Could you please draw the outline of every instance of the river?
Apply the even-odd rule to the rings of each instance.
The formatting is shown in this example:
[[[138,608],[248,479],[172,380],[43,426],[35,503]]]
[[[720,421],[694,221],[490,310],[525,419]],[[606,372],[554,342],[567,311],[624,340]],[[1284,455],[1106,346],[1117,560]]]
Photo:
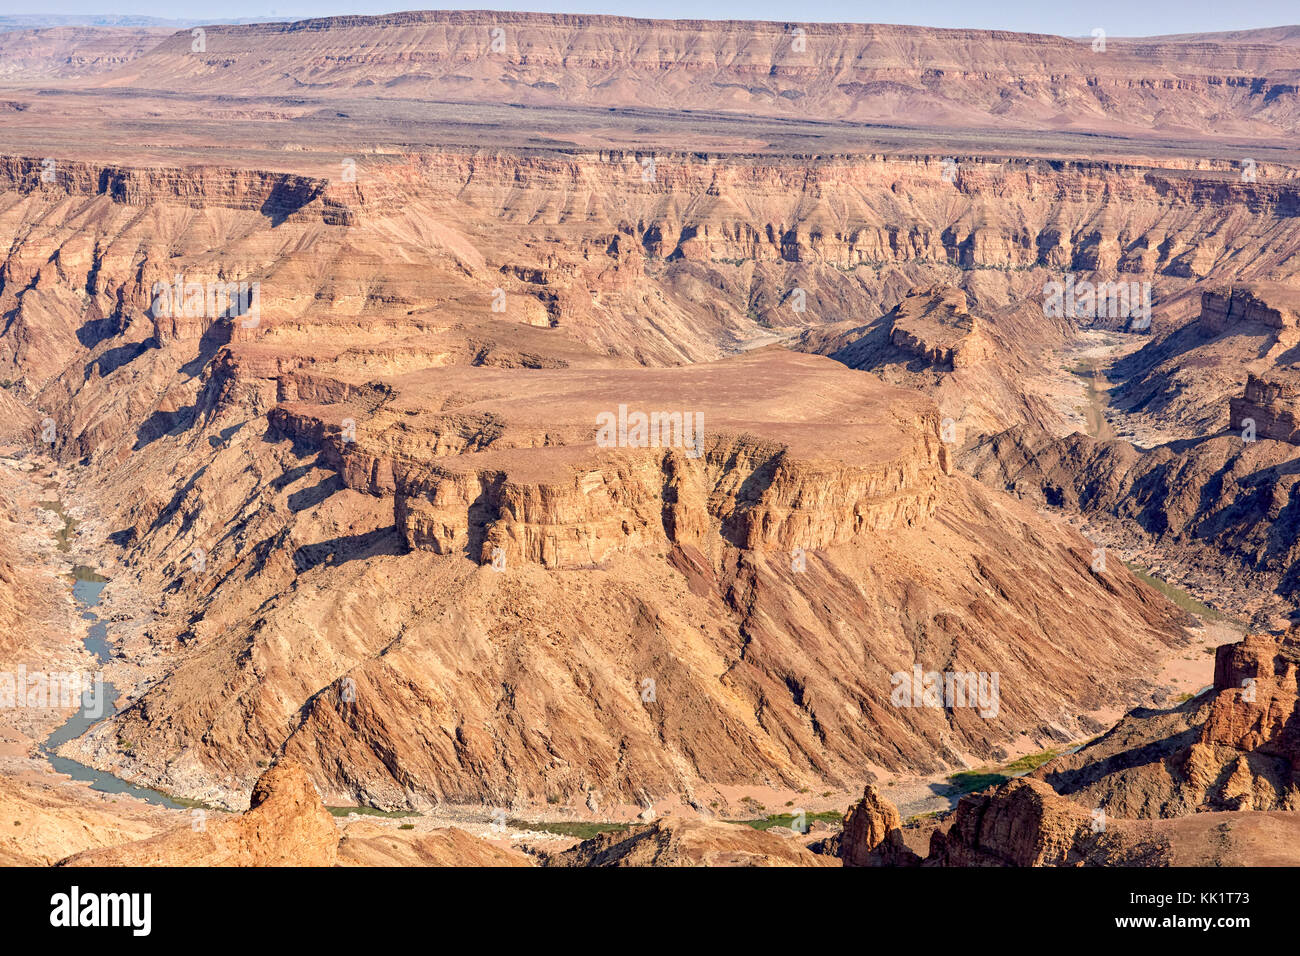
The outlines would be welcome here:
[[[76,780],[88,782],[93,790],[109,793],[124,793],[142,800],[170,808],[180,808],[184,806],[161,792],[131,784],[112,774],[55,754],[59,746],[84,734],[95,724],[109,715],[106,710],[120,694],[110,682],[104,682],[97,699],[88,702],[84,697],[81,709],[48,737],[41,746],[41,751],[55,770]],[[82,612],[82,618],[91,623],[83,644],[101,666],[112,657],[107,635],[107,625],[93,609],[99,604],[101,593],[108,579],[83,566],[76,566],[73,571],[72,594]]]

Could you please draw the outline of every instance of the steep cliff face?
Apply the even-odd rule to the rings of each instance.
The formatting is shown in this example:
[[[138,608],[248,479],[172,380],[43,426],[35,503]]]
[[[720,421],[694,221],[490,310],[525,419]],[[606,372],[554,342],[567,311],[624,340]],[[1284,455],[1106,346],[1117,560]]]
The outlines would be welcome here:
[[[65,747],[66,755],[174,793],[249,812],[201,834],[177,830],[73,862],[523,862],[450,835],[338,834],[321,801],[331,804],[641,807],[663,798],[700,808],[744,788],[859,791],[876,773],[938,773],[1100,732],[1102,715],[1151,695],[1162,659],[1188,644],[1187,617],[1037,503],[1129,519],[1164,542],[1237,561],[1284,595],[1300,588],[1295,405],[1300,223],[1294,37],[1114,41],[1107,53],[1061,38],[900,27],[684,22],[476,12],[354,17],[176,33],[151,50],[106,42],[53,58],[76,38],[0,35],[0,60],[20,71],[0,107],[0,280],[0,438],[64,463],[57,476],[80,500],[84,549],[151,610],[114,617],[115,668],[132,680],[122,711]],[[1205,825],[1178,842],[1179,820],[1153,836],[1126,819],[1099,837],[1086,801],[1132,815],[1257,807],[1248,834],[1282,835],[1266,815],[1296,804],[1296,635],[1222,653],[1214,695],[1165,712],[1137,712],[1086,750],[1050,766],[1077,804],[1034,779],[965,800],[933,843],[930,864],[1164,862],[1217,845]],[[1128,320],[1051,313],[1046,288],[1063,278],[1152,285],[1151,341],[1126,360],[1118,401],[1189,438],[1150,450],[1059,435],[1071,415],[1062,347]],[[582,846],[562,863],[827,863],[787,840],[674,820]],[[913,865],[896,809],[868,786],[837,848],[849,864]],[[4,629],[32,618],[30,594],[0,592],[0,651],[19,646]],[[100,819],[76,840],[50,840],[41,860],[106,843]],[[934,702],[919,687],[929,674],[981,692]],[[25,568],[0,541],[0,587],[17,591]],[[0,521],[29,520],[31,490],[11,508],[0,479]],[[953,468],[960,447],[993,490]],[[1237,417],[1253,417],[1259,441],[1242,442]],[[122,837],[157,833],[142,815]]]
[[[1300,660],[1300,629],[1281,635],[1250,635],[1239,643],[1218,648],[1213,689],[1171,712],[1133,712],[1108,734],[1073,755],[1053,762],[1034,774],[1076,802],[1104,808],[1115,816],[1133,818],[1178,816],[1208,810],[1294,810],[1300,807],[1300,739],[1297,735],[1297,667]]]
[[[179,300],[167,315],[153,315],[157,287],[256,284],[261,325],[235,328],[238,339],[268,338],[288,347],[295,337],[321,327],[317,342],[376,342],[374,319],[382,313],[389,332],[474,316],[561,330],[592,347],[653,364],[708,359],[759,337],[882,314],[913,288],[941,281],[967,294],[973,315],[992,318],[1016,301],[1041,301],[1044,282],[1066,271],[1129,272],[1157,283],[1157,298],[1177,298],[1189,285],[1180,250],[1215,246],[1204,272],[1228,280],[1258,274],[1290,275],[1296,261],[1284,253],[1296,230],[1294,186],[1189,176],[1178,170],[1115,169],[1109,165],[969,162],[955,183],[945,182],[938,160],[660,157],[648,183],[635,156],[619,154],[549,157],[483,152],[448,152],[363,168],[356,182],[221,168],[126,168],[58,161],[46,182],[44,160],[11,158],[0,164],[6,200],[0,218],[8,249],[0,274],[0,309],[12,316],[0,352],[0,366],[35,392],[81,350],[118,338],[93,365],[102,376],[154,338],[201,341],[214,317]],[[1040,319],[1013,321],[1016,334],[1045,344],[1063,331]],[[1118,250],[1114,260],[1093,254],[1098,242]]]
[[[1254,286],[1207,290],[1203,293],[1200,326],[1211,336],[1219,335],[1242,326],[1256,324],[1277,330],[1300,328],[1300,315],[1296,312],[1300,303],[1300,290],[1272,284],[1262,284]]]
[[[936,508],[938,477],[951,468],[933,407],[911,392],[884,388],[823,359],[770,349],[737,359],[662,372],[647,370],[506,371],[490,369],[430,371],[394,381],[389,399],[370,417],[362,404],[278,405],[269,422],[298,441],[318,441],[348,487],[393,499],[396,524],[408,546],[490,562],[492,555],[556,566],[586,566],[603,562],[616,550],[663,551],[682,544],[714,555],[722,543],[762,551],[822,548],[847,542],[859,535],[924,524]],[[810,408],[803,394],[814,380],[824,397]],[[419,410],[449,406],[454,395],[454,412],[413,415]]]
[[[1114,394],[1115,404],[1140,420],[1160,421],[1164,432],[1188,438],[1201,439],[1227,428],[1240,434],[1243,427],[1231,413],[1230,399],[1240,399],[1251,375],[1271,378],[1278,368],[1294,364],[1296,346],[1300,346],[1300,325],[1295,308],[1300,300],[1300,286],[1264,281],[1239,284],[1231,288],[1206,287],[1199,294],[1199,313],[1188,323],[1154,339],[1149,345],[1118,363],[1114,374],[1125,381]]]
[[[1125,822],[1098,827],[1089,811],[1057,795],[1048,785],[1035,780],[1016,780],[984,793],[962,797],[948,830],[934,833],[930,851],[925,865],[956,867],[983,866],[1160,866],[1172,863],[1172,851],[1167,841],[1154,836],[1149,842],[1132,841]]]
[[[54,203],[66,198],[87,199],[102,195],[118,205],[139,206],[174,203],[192,208],[219,208],[259,212],[279,223],[320,199],[304,217],[335,225],[347,224],[348,213],[322,194],[332,186],[328,181],[283,173],[214,166],[161,167],[127,167],[77,161],[0,156],[0,188]],[[334,196],[351,197],[356,193],[342,184],[331,187]]]
[[[1248,377],[1243,397],[1230,399],[1231,424],[1244,430],[1253,425],[1256,437],[1296,444],[1300,444],[1300,369],[1291,366],[1275,369],[1258,376],[1252,372]]]

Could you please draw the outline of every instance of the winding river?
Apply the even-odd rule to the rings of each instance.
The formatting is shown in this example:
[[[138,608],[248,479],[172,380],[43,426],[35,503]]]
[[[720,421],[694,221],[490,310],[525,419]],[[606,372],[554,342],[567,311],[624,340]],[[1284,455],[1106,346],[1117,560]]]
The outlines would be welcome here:
[[[171,808],[180,808],[184,806],[161,792],[133,785],[112,774],[58,755],[54,752],[62,744],[82,735],[100,720],[107,716],[105,705],[116,700],[119,693],[112,683],[104,682],[98,698],[87,703],[84,696],[81,709],[48,737],[41,746],[41,751],[55,770],[76,780],[88,782],[93,790],[109,793],[122,793],[156,804]],[[107,637],[107,623],[101,620],[93,608],[98,605],[102,591],[108,579],[83,566],[76,566],[73,571],[72,592],[78,606],[82,608],[82,618],[91,622],[88,633],[83,640],[84,645],[101,666],[112,657]]]

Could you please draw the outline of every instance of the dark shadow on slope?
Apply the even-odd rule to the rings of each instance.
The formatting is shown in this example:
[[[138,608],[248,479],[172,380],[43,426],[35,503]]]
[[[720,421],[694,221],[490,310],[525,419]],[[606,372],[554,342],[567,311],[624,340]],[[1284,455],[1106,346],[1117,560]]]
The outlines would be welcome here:
[[[288,505],[291,511],[296,513],[317,505],[338,491],[342,490],[346,487],[340,474],[334,473],[324,478],[315,486],[295,492],[288,497]]]
[[[470,505],[467,512],[468,528],[467,546],[464,550],[465,555],[476,564],[481,563],[483,546],[486,539],[486,528],[489,523],[499,518],[499,510],[490,505],[488,490],[485,488]],[[504,475],[497,475],[492,480],[492,499],[496,499],[496,489],[504,480]]]
[[[200,340],[198,353],[195,358],[191,360],[181,367],[180,371],[186,375],[192,377],[197,376],[219,350],[223,346],[229,343],[231,336],[231,324],[227,321],[216,321],[204,333]]]
[[[738,548],[747,547],[748,514],[762,499],[767,490],[771,487],[776,471],[784,457],[783,452],[766,461],[757,468],[743,481],[736,494],[734,511],[722,519],[721,534],[729,543]]]
[[[405,544],[395,524],[358,535],[341,537],[299,547],[293,553],[294,568],[299,574],[320,566],[335,567],[350,561],[385,555],[401,555],[407,553]]]
[[[1196,725],[1167,738],[1148,742],[1142,745],[1084,765],[1076,769],[1045,773],[1043,780],[1063,797],[1082,790],[1107,777],[1139,767],[1162,764],[1172,755],[1181,754],[1200,740],[1203,727]],[[1136,716],[1143,717],[1157,712],[1139,708],[1131,713]],[[1189,700],[1188,704],[1197,703]]]
[[[155,411],[137,430],[137,441],[133,447],[133,451],[139,451],[165,435],[183,431],[193,424],[197,411],[197,405],[189,405],[171,412]]]
[[[142,342],[130,343],[109,349],[86,365],[84,371],[87,381],[91,376],[92,370],[96,371],[100,377],[105,377],[120,368],[128,364],[148,350],[160,347],[156,339],[152,337]]]
[[[119,332],[118,321],[112,317],[102,317],[87,321],[76,330],[75,334],[78,341],[84,348],[91,349]]]
[[[317,197],[319,185],[309,180],[291,178],[282,180],[275,185],[260,209],[261,213],[269,218],[274,229]]]
[[[228,447],[231,437],[241,429],[247,423],[240,423],[240,424],[229,426],[221,430],[218,435],[212,436],[208,436],[208,441],[211,447],[215,449]]]
[[[205,464],[174,494],[172,499],[154,520],[150,527],[150,531],[160,528],[170,520],[179,508],[181,503],[207,469]]]

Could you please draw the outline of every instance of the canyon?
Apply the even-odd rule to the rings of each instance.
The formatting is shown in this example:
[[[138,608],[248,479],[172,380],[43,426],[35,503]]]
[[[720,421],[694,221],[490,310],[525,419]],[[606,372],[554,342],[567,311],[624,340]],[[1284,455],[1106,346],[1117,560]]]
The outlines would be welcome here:
[[[1273,862],[1297,811],[1287,721],[1296,697],[1291,622],[1300,570],[1294,469],[1300,438],[1300,197],[1296,28],[1200,37],[1090,40],[876,25],[735,23],[451,11],[170,30],[76,27],[0,34],[0,522],[0,671],[91,668],[67,574],[99,572],[116,702],[58,755],[166,797],[172,806],[101,794],[51,772],[38,747],[70,712],[45,705],[0,713],[1,802],[31,823],[0,845],[5,862],[144,865],[947,866]],[[1150,315],[1050,310],[1047,288],[1064,280],[1146,286]],[[994,701],[897,701],[914,673],[997,677]],[[944,780],[1044,752],[1042,767],[960,798]],[[833,821],[834,835],[739,825],[782,805]],[[1167,577],[1205,604],[1172,599]]]

